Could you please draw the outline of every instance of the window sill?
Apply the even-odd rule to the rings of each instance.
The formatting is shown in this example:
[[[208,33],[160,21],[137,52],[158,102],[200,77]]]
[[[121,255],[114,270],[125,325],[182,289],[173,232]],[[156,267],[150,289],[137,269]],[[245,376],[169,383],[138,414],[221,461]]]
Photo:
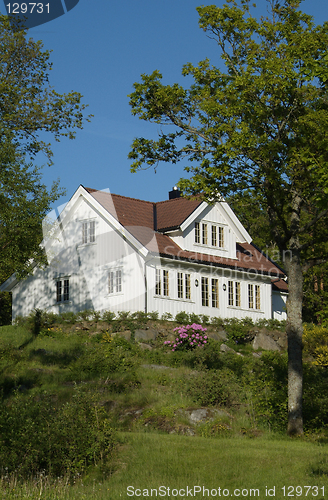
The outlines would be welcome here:
[[[226,247],[214,246],[210,245],[206,245],[199,243],[194,242],[194,246],[201,248],[205,248],[209,250],[218,250],[226,252],[228,252],[228,249]]]
[[[86,243],[81,243],[76,246],[79,248],[84,247],[93,246],[97,244],[97,242],[90,242]]]

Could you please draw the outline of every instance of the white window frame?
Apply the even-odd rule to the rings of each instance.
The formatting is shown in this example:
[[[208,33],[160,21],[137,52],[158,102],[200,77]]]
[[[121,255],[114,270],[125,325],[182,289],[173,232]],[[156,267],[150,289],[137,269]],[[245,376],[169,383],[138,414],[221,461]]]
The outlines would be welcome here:
[[[202,306],[205,307],[209,307],[209,278],[207,277],[201,277],[201,298]]]
[[[177,297],[180,299],[187,300],[191,300],[191,277],[190,273],[184,273],[180,271],[178,272],[177,273]]]
[[[236,307],[240,308],[241,306],[241,283],[242,282],[238,281],[229,280],[228,283],[228,306],[232,307]]]
[[[155,268],[155,296],[158,297],[169,297],[170,289],[170,283],[169,271],[166,269],[159,268]]]
[[[211,278],[211,300],[212,308],[219,308],[219,279],[217,278]]]
[[[111,295],[115,295],[123,293],[123,271],[122,267],[118,267],[120,268],[113,268],[108,270],[107,280],[108,286],[108,294]]]
[[[81,221],[82,225],[81,227],[82,233],[82,239],[81,244],[83,245],[92,244],[96,243],[96,220],[94,219],[88,219],[90,220],[85,220]]]
[[[194,240],[195,244],[209,248],[218,249],[225,249],[225,240],[224,233],[225,235],[225,230],[223,225],[206,221],[196,221],[195,224]]]
[[[261,286],[258,284],[248,284],[248,308],[250,309],[257,310],[261,310]]]

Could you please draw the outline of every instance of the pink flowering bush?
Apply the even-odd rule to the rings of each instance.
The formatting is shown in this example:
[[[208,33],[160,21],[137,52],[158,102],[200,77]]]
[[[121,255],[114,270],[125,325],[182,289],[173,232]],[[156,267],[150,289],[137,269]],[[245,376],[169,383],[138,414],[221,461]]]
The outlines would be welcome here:
[[[206,334],[207,329],[198,324],[193,323],[192,325],[180,326],[175,328],[174,331],[177,335],[175,341],[170,341],[168,340],[163,343],[173,351],[173,352],[179,350],[192,350],[198,347],[202,348],[203,346],[207,344],[207,340],[208,338]]]

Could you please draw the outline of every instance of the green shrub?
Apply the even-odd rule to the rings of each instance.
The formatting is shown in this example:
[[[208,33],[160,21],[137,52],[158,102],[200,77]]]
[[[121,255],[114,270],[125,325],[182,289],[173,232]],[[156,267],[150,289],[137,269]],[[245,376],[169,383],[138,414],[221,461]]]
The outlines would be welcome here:
[[[189,319],[190,323],[194,323],[198,324],[202,323],[201,317],[200,316],[195,314],[196,313],[190,313]],[[203,317],[207,318],[206,316]]]
[[[320,325],[308,324],[303,325],[303,342],[304,354],[311,355],[314,359],[314,364],[320,366],[328,366],[328,328]]]
[[[230,407],[239,402],[241,393],[240,388],[240,384],[237,377],[231,370],[225,369],[221,370],[206,370],[190,377],[186,384],[186,390],[188,395],[198,404],[202,406],[221,406]]]
[[[163,313],[161,317],[161,320],[164,321],[168,321],[173,319],[173,317],[171,313],[167,312],[165,313]]]
[[[224,319],[219,317],[212,317],[211,320],[211,325],[216,326],[218,328],[224,328],[225,324]]]
[[[83,355],[80,356],[69,365],[71,373],[71,379],[75,381],[86,380],[90,380],[96,377],[106,377],[118,371],[124,371],[132,369],[136,366],[137,360],[136,354],[139,348],[125,339],[115,335],[110,342],[95,342],[84,347]],[[99,338],[103,339],[103,335]]]
[[[75,324],[77,321],[77,316],[74,312],[68,311],[60,314],[58,319],[57,322],[60,323]]]
[[[243,381],[247,394],[247,401],[250,413],[252,414],[255,421],[267,427],[271,430],[281,431],[286,429],[287,423],[287,354],[265,351],[259,360],[253,360],[251,368],[248,372],[244,371],[243,377]]]
[[[114,312],[107,310],[109,311],[104,311],[102,315],[102,320],[110,324],[115,318],[115,314]]]
[[[29,477],[43,471],[56,477],[66,474],[76,475],[84,472],[88,466],[105,462],[110,455],[115,445],[115,438],[109,421],[106,417],[104,410],[98,407],[91,396],[76,390],[71,400],[63,405],[56,407],[52,397],[45,394],[41,396],[36,400],[31,397],[26,398],[18,395],[11,399],[10,404],[2,404],[0,408],[0,461],[2,468],[7,470],[9,474],[14,472],[23,477]]]
[[[182,312],[177,313],[175,317],[175,321],[179,324],[185,324],[189,323],[190,319],[189,314],[184,311],[180,311]]]
[[[147,314],[148,319],[153,321],[157,321],[159,319],[159,315],[158,311],[152,311]]]
[[[89,321],[92,316],[93,312],[91,309],[85,309],[87,310],[79,311],[77,314],[77,321]]]
[[[249,318],[245,318],[241,320],[235,318],[231,318],[227,320],[226,319],[224,328],[227,332],[229,340],[236,342],[244,343],[251,340],[250,331],[253,324],[252,320]]]

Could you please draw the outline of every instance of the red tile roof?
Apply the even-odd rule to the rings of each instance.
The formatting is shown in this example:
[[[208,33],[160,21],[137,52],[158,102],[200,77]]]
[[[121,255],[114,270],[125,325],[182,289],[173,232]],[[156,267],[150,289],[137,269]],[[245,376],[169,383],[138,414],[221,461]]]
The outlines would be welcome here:
[[[237,243],[237,259],[232,259],[183,250],[166,234],[162,234],[162,231],[179,227],[196,209],[202,201],[179,198],[156,203],[126,197],[92,189],[85,188],[97,201],[129,231],[138,241],[150,251],[157,253],[161,256],[194,263],[203,263],[209,265],[270,275],[284,277],[284,273],[258,249],[253,244],[243,243]],[[157,220],[157,232],[154,228]]]

